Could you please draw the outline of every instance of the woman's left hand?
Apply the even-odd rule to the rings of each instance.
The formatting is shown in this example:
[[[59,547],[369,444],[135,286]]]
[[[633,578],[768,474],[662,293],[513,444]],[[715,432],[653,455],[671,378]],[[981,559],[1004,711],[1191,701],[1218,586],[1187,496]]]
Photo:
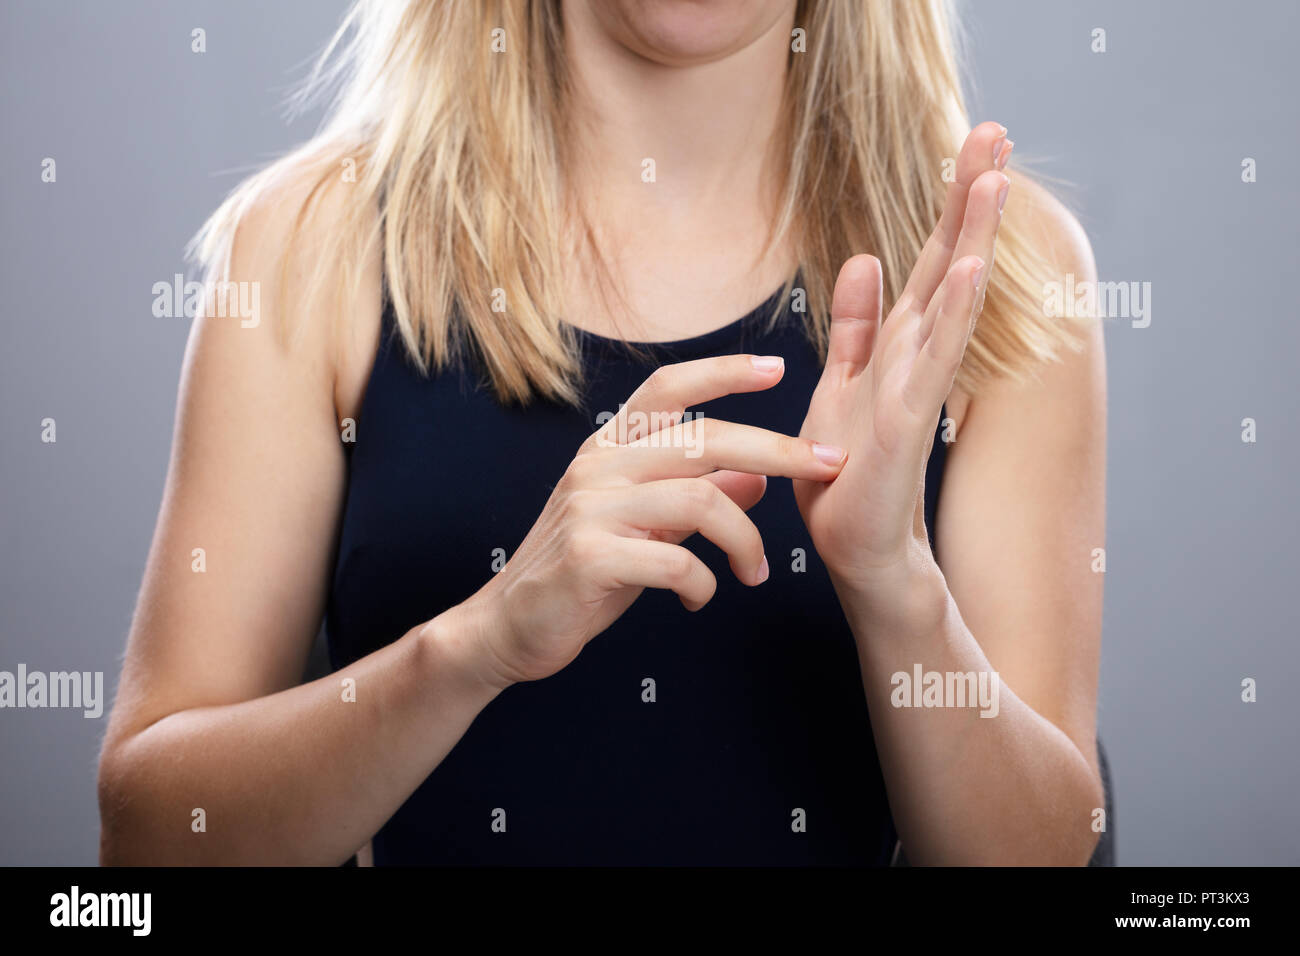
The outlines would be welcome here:
[[[872,255],[856,255],[843,265],[834,288],[828,358],[800,434],[839,445],[849,453],[843,470],[833,482],[794,481],[796,499],[815,546],[832,577],[842,602],[860,602],[893,618],[902,612],[889,603],[907,597],[908,584],[934,569],[922,512],[925,470],[941,408],[949,394],[981,306],[993,257],[995,239],[1010,181],[1001,171],[1011,150],[1002,127],[986,122],[971,132],[959,157],[957,180],[950,185],[942,217],[924,247],[899,300],[881,322],[881,265]]]

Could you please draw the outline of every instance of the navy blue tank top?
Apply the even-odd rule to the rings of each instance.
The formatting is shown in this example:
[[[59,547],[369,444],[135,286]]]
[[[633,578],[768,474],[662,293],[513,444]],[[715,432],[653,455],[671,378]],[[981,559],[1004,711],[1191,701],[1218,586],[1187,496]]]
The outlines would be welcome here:
[[[764,538],[771,578],[755,589],[737,582],[721,550],[697,536],[687,542],[717,576],[717,594],[703,610],[689,614],[672,592],[648,590],[564,670],[544,680],[511,686],[484,708],[452,751],[372,839],[375,865],[888,865],[896,841],[851,633],[795,504],[790,480],[775,477],[751,515]],[[349,453],[347,497],[327,614],[327,636],[332,667],[343,668],[470,596],[491,577],[495,548],[510,554],[524,538],[600,412],[615,412],[656,365],[730,353],[776,354],[785,357],[785,378],[769,391],[726,397],[695,409],[711,416],[797,435],[821,368],[799,317],[786,308],[772,327],[779,292],[748,315],[704,336],[632,350],[610,339],[581,332],[586,378],[582,408],[537,401],[525,408],[501,406],[473,367],[450,368],[425,378],[410,364],[386,305],[380,343]],[[946,447],[940,436],[941,414],[925,479],[927,527],[933,528]],[[654,680],[654,702],[642,699],[645,678]],[[505,831],[492,827],[504,810]]]

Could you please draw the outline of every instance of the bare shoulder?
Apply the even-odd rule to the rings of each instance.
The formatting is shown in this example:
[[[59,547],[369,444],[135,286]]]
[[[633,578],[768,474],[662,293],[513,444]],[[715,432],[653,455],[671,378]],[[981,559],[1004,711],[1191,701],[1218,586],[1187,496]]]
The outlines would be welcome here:
[[[1095,271],[1093,251],[1085,231],[1073,213],[1050,191],[1032,179],[1014,172],[1009,172],[1012,183],[1004,216],[1006,221],[1016,224],[1034,242],[1038,243],[1050,261],[1061,271],[1072,271],[1080,278],[1092,278]]]
[[[226,264],[225,285],[257,305],[257,316],[235,323],[213,313],[211,300],[192,336],[191,352],[237,349],[240,362],[271,366],[291,381],[317,392],[341,418],[356,414],[379,333],[381,278],[377,248],[337,243],[339,234],[354,236],[374,227],[375,217],[371,211],[354,209],[353,184],[320,163],[285,161],[256,176],[218,213],[211,231],[212,253],[219,267]]]
[[[992,414],[1024,414],[1027,408],[1034,405],[1060,413],[1097,405],[1099,399],[1104,403],[1105,374],[1103,332],[1100,320],[1070,320],[1075,322],[1080,347],[1076,350],[1063,350],[1056,361],[1039,365],[1028,381],[999,380],[990,383],[974,396],[955,388],[949,400],[949,412],[959,428],[977,406]],[[1042,252],[1051,269],[1053,278],[1063,283],[1072,275],[1074,284],[1097,281],[1095,259],[1087,234],[1075,215],[1046,188],[1027,177],[1009,171],[1012,183],[1003,220],[1014,225]]]

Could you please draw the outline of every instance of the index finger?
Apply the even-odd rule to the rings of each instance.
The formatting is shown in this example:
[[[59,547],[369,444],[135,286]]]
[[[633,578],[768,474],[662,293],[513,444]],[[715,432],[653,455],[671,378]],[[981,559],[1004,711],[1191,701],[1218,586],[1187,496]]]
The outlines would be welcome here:
[[[635,442],[605,453],[604,467],[635,483],[673,477],[701,477],[719,469],[762,475],[829,482],[839,475],[847,455],[841,448],[760,428],[718,419],[696,418],[646,436]]]
[[[712,357],[663,366],[655,370],[620,408],[618,412],[584,443],[584,448],[594,444],[604,446],[622,444],[637,440],[648,434],[677,424],[687,408],[728,395],[764,390],[777,384],[783,376],[784,366],[782,357],[738,354]]]
[[[900,297],[900,302],[910,299],[915,301],[917,311],[924,312],[952,263],[959,257],[955,250],[963,226],[971,188],[981,175],[991,170],[1002,168],[1008,155],[1005,127],[992,122],[978,124],[968,135],[957,160],[954,180],[948,186],[942,213],[939,221],[926,243]]]

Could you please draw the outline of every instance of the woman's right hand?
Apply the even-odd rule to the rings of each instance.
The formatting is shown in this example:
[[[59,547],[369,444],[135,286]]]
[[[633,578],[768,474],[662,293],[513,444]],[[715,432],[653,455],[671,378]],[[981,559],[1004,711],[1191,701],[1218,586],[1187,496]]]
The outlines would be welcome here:
[[[642,384],[613,418],[586,440],[556,486],[540,517],[504,568],[466,603],[477,611],[476,639],[487,681],[498,686],[551,676],[572,661],[588,641],[615,621],[648,586],[676,591],[687,610],[699,610],[713,597],[717,581],[704,563],[679,543],[697,531],[724,550],[738,579],[754,587],[769,575],[760,533],[744,511],[762,498],[767,474],[823,482],[835,479],[845,461],[843,450],[749,426],[703,417],[683,420],[686,408],[726,395],[769,389],[781,379],[784,367],[780,358],[731,355],[660,367]]]

